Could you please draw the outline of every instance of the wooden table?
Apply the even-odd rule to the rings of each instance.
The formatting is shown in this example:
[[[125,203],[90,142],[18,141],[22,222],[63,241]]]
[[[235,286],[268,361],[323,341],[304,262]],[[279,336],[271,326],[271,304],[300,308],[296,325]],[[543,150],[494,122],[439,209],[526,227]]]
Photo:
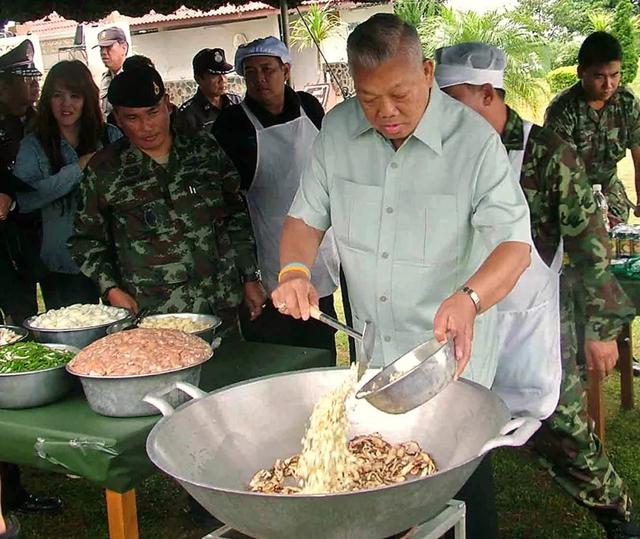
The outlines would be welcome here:
[[[145,446],[147,435],[161,416],[134,418],[111,418],[98,415],[90,409],[82,393],[78,390],[60,401],[43,407],[20,410],[0,410],[0,461],[36,467],[41,469],[81,476],[105,488],[110,539],[139,539],[138,527],[135,486],[156,471],[146,454]],[[322,350],[243,342],[224,343],[203,367],[200,385],[204,390],[209,391],[252,378],[303,369],[332,366],[334,362],[328,350]]]
[[[628,410],[634,408],[633,373],[633,340],[631,322],[625,325],[618,339],[619,358],[618,363],[621,379],[621,405],[623,409]],[[605,442],[605,420],[606,412],[603,399],[602,380],[594,371],[587,371],[588,388],[587,393],[589,415],[595,421],[595,431],[601,441]],[[618,280],[629,297],[636,306],[636,312],[640,314],[640,281],[618,277]]]

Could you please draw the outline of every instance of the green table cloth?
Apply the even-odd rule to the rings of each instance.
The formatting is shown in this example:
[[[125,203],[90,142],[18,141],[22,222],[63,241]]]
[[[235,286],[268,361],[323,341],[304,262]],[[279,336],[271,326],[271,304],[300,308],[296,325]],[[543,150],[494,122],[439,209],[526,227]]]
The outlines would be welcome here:
[[[627,295],[631,300],[634,304],[636,308],[636,313],[640,313],[640,280],[636,279],[632,279],[621,275],[616,275],[618,281]]]
[[[21,410],[0,410],[0,461],[32,466],[48,470],[78,475],[116,492],[126,492],[155,470],[147,457],[145,449],[146,437],[160,416],[133,418],[110,418],[94,413],[89,407],[80,388],[62,401],[41,407]],[[252,378],[301,369],[332,366],[333,362],[329,351],[237,341],[223,344],[203,367],[200,388],[209,391]]]

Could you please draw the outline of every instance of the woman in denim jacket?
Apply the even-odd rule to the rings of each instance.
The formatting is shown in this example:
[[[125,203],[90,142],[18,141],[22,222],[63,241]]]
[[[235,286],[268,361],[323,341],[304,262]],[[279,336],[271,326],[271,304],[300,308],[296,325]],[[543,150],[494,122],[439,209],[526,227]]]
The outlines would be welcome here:
[[[88,69],[81,61],[60,61],[50,71],[44,83],[33,131],[22,140],[13,173],[35,190],[16,194],[20,213],[26,213],[40,209],[42,216],[42,244],[40,256],[49,273],[39,282],[47,309],[58,308],[76,303],[97,303],[99,298],[98,288],[91,280],[82,274],[70,255],[66,243],[72,233],[77,204],[76,193],[85,167],[96,151],[123,136],[117,128],[104,123],[99,105],[99,92]]]

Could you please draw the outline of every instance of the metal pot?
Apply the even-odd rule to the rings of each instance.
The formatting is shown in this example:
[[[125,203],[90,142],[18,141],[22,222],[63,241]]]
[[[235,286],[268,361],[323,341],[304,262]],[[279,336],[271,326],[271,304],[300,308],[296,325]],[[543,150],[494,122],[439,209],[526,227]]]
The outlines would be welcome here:
[[[79,374],[67,368],[68,372],[80,379],[90,408],[98,414],[111,417],[134,417],[155,415],[159,413],[155,407],[143,401],[145,395],[176,382],[187,382],[195,386],[199,384],[202,365],[213,356],[209,356],[200,363],[164,372],[140,375],[118,376],[95,376]],[[174,407],[185,402],[187,396],[177,391],[169,395],[168,399]]]
[[[73,387],[74,379],[65,371],[65,364],[57,367],[36,371],[21,373],[12,373],[0,374],[0,408],[9,409],[16,409],[36,407],[54,402],[62,398]],[[72,351],[75,355],[80,351],[76,348],[66,345],[42,343],[47,347],[57,350]]]
[[[216,330],[222,323],[221,319],[215,315],[191,313],[170,313],[168,314],[160,314],[143,316],[143,320],[147,319],[150,320],[168,318],[187,318],[199,322],[207,323],[210,326],[200,331],[190,333],[190,334],[200,337],[208,343],[212,345]],[[127,325],[126,321],[124,322],[118,322],[113,324],[106,329],[106,334],[112,334],[127,329],[132,329],[133,326]]]
[[[5,346],[26,340],[29,336],[29,332],[26,328],[16,326],[8,325],[0,325],[0,329],[6,329],[11,331],[19,335],[18,339],[12,342],[5,345],[0,345],[1,346]]]
[[[67,329],[50,329],[33,327],[32,323],[38,315],[27,318],[23,323],[24,327],[33,334],[35,341],[42,343],[56,343],[69,345],[81,349],[106,335],[107,328],[115,322],[111,322],[104,324],[85,328]],[[122,316],[121,320],[127,318],[131,314],[122,308]]]
[[[174,411],[157,393],[145,399],[159,407],[165,416],[154,427],[147,440],[147,453],[155,465],[178,481],[195,499],[220,520],[249,536],[264,539],[276,538],[371,539],[386,537],[426,521],[440,512],[470,476],[484,455],[494,447],[523,444],[541,424],[533,418],[520,418],[510,422],[508,408],[498,397],[482,386],[466,381],[456,381],[430,401],[403,415],[387,415],[363,400],[357,401],[351,413],[352,435],[378,432],[390,442],[417,440],[433,457],[440,471],[432,476],[361,492],[325,495],[275,495],[247,492],[248,482],[258,469],[271,467],[276,459],[290,456],[300,451],[302,438],[313,406],[320,396],[344,381],[348,370],[331,368],[311,370],[268,377],[242,383],[208,394],[184,384],[175,384],[196,399]]]

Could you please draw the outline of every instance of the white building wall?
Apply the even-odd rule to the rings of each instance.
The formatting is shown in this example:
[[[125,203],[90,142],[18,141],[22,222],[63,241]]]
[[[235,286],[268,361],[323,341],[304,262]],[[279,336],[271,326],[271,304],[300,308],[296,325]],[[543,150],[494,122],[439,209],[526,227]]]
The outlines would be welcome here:
[[[227,61],[233,65],[236,48],[234,42],[250,41],[257,38],[272,35],[279,36],[277,16],[273,15],[264,18],[248,21],[235,21],[231,23],[202,27],[173,30],[165,30],[154,33],[133,35],[133,54],[142,54],[152,59],[163,78],[173,81],[193,78],[192,63],[193,56],[201,49],[220,47],[225,50]]]

